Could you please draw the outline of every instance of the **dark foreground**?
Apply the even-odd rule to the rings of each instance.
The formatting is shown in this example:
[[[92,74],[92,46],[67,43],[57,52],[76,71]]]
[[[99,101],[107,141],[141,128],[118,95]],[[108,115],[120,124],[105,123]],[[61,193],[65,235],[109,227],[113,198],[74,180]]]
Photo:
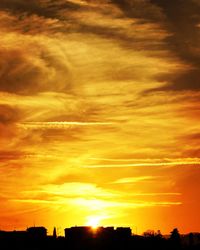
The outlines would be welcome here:
[[[128,249],[137,250],[144,250],[148,249],[163,250],[181,249],[190,250],[200,250],[200,244],[193,244],[192,242],[186,243],[173,241],[169,239],[154,237],[132,236],[128,239],[102,239],[96,238],[90,239],[68,240],[63,237],[54,238],[52,237],[48,237],[44,239],[28,239],[24,240],[20,239],[1,239],[0,244],[0,249],[3,250],[15,250],[13,249],[20,250],[43,250],[41,249],[48,250],[80,250],[108,250],[114,249],[119,250],[117,249],[130,250]]]
[[[168,237],[160,235],[162,233],[153,234],[155,233],[147,233],[142,236],[136,235],[132,235],[130,228],[119,228],[115,229],[112,227],[100,228],[95,232],[89,227],[73,227],[65,230],[65,237],[57,237],[55,227],[54,229],[53,236],[47,236],[47,230],[43,227],[33,227],[28,229],[25,231],[16,231],[10,232],[0,231],[0,250],[112,250],[110,249],[119,250],[146,250],[150,249],[155,250],[200,250],[200,233],[192,233],[185,235],[180,235],[177,229],[174,229]]]

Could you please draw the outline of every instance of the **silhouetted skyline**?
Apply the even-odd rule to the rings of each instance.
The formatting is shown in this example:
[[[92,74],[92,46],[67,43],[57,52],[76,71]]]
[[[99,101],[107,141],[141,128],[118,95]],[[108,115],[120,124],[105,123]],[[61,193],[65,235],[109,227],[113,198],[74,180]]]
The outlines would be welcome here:
[[[4,231],[0,231],[0,245],[1,249],[9,249],[7,250],[16,249],[70,249],[100,249],[134,249],[167,249],[165,250],[172,249],[177,250],[181,249],[192,250],[199,249],[200,245],[200,233],[191,233],[184,235],[180,234],[177,228],[175,228],[171,231],[169,236],[163,236],[160,231],[156,232],[148,230],[141,235],[132,234],[130,227],[100,227],[94,228],[87,226],[77,226],[65,229],[65,236],[57,236],[56,231],[56,227],[54,227],[51,235],[47,235],[47,229],[42,226],[39,227],[30,227],[25,231],[12,231],[8,232]]]

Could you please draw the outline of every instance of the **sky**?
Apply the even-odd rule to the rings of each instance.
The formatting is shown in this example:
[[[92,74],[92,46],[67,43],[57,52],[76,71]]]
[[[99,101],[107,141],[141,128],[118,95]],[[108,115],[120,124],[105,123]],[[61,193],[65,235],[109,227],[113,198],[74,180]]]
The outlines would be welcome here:
[[[149,229],[159,230],[163,233],[169,233],[176,226],[181,233],[200,231],[200,168],[200,32],[200,0],[52,0],[0,0],[0,188],[0,228],[5,230],[24,229],[29,226],[45,226],[51,234],[55,225],[58,229],[58,234],[63,234],[63,228],[77,225],[130,226],[134,233],[141,233]]]

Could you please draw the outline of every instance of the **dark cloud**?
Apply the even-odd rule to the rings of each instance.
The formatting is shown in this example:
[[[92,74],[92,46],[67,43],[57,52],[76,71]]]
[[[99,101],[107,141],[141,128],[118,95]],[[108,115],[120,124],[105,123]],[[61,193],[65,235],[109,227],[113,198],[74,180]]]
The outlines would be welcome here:
[[[2,155],[6,156],[5,157],[13,155],[13,159],[15,156],[15,152],[14,154],[10,153],[11,147],[12,149],[11,143],[15,148],[15,140],[17,136],[16,123],[21,120],[23,116],[23,112],[22,112],[14,105],[11,106],[11,105],[0,104],[0,157],[2,160]],[[5,151],[8,147],[8,153],[2,152],[2,150]],[[17,158],[18,153],[18,151],[16,156]]]
[[[116,0],[111,1],[118,5],[124,12],[126,16],[140,19],[143,22],[153,22],[162,26],[169,34],[167,38],[165,39],[166,47],[169,50],[186,65],[192,69],[187,70],[183,70],[175,76],[170,73],[162,76],[163,81],[168,83],[161,88],[157,88],[152,90],[171,90],[175,91],[188,90],[200,90],[200,51],[199,47],[200,41],[200,30],[199,26],[200,20],[200,5],[199,1],[183,0],[168,1],[164,0]]]
[[[0,8],[3,9],[12,11],[17,12],[22,12],[39,13],[43,14],[42,13],[47,11],[48,10],[41,11],[41,4],[36,2],[35,0],[31,0],[27,2],[28,1],[22,0],[1,0],[0,4]]]
[[[20,13],[27,13],[31,15],[34,14],[41,16],[53,18],[58,18],[58,11],[62,10],[64,8],[71,9],[75,9],[79,8],[79,5],[67,1],[59,0],[58,1],[52,0],[28,0],[30,1],[22,0],[1,0],[0,3],[0,9],[9,11],[15,13],[19,14]]]
[[[157,81],[158,80],[161,82],[169,82],[166,84],[164,84],[164,86],[154,89],[154,90],[161,91],[170,90],[174,91],[189,90],[200,90],[200,70],[196,68],[186,71],[183,72],[185,73],[173,74],[164,74],[157,77]]]
[[[113,0],[111,1],[122,9],[126,16],[131,17],[137,18],[144,22],[148,20],[155,21],[159,21],[161,20],[163,15],[161,10],[158,6],[154,5],[153,6],[149,0]]]
[[[166,85],[162,88],[157,90],[200,90],[200,72],[199,68],[200,64],[200,52],[199,48],[200,38],[200,30],[198,26],[200,22],[200,7],[198,3],[194,1],[184,0],[169,1],[159,0],[152,0],[151,2],[162,8],[163,12],[165,16],[164,24],[171,34],[166,40],[168,47],[177,56],[186,64],[192,68],[174,77],[169,75],[165,78],[174,78]]]
[[[2,91],[14,93],[20,93],[22,94],[27,93],[34,92],[37,90],[38,86],[38,82],[41,77],[42,79],[42,72],[41,72],[39,67],[32,62],[23,51],[19,50],[1,50],[0,53],[1,58],[0,65],[1,69],[0,78],[0,90]]]
[[[4,14],[11,15],[5,20],[1,20],[2,26],[1,28],[11,31],[16,31],[23,34],[27,34],[36,35],[42,33],[49,36],[60,33],[65,34],[76,33],[86,33],[93,34],[120,42],[127,42],[125,45],[130,47],[130,42],[134,43],[134,49],[144,49],[154,50],[158,45],[160,46],[159,42],[151,41],[151,38],[145,37],[144,36],[139,38],[136,34],[134,36],[132,31],[140,32],[138,27],[134,27],[135,20],[134,20],[131,32],[121,26],[117,27],[111,24],[100,24],[89,22],[85,22],[89,13],[96,13],[101,14],[95,18],[99,19],[114,18],[114,21],[118,20],[119,24],[123,18],[128,16],[138,18],[138,25],[142,24],[141,19],[148,19],[155,17],[156,20],[160,19],[159,8],[151,4],[144,1],[124,1],[127,3],[120,3],[120,1],[113,1],[114,4],[108,4],[104,7],[96,5],[92,6],[88,5],[83,6],[70,2],[61,0],[57,1],[49,1],[51,0],[41,1],[31,0],[30,4],[23,0],[15,0],[14,2],[10,1],[2,1],[0,4],[0,10],[4,11]],[[126,15],[124,16],[116,12],[116,6],[122,8]],[[76,17],[77,12],[79,17]],[[102,5],[106,3],[103,1]],[[74,12],[75,16],[72,16]],[[87,13],[85,17],[83,15]]]
[[[15,106],[11,106],[4,104],[0,104],[0,144],[2,145],[0,149],[0,162],[2,158],[2,150],[4,151],[3,154],[6,158],[8,154],[9,156],[10,154],[11,153],[5,154],[5,150],[6,150],[10,151],[12,146],[11,146],[12,144],[15,148],[14,143],[15,139],[17,135],[16,126],[16,122],[18,122],[21,118],[23,115],[23,114],[19,112],[19,111]]]
[[[69,92],[70,78],[70,73],[67,65],[57,55],[52,54],[41,46],[36,44],[25,48],[8,49],[2,48],[0,50],[0,91],[25,95],[31,95],[35,93],[54,90],[55,91],[60,91],[67,88]],[[58,82],[56,81],[61,80]]]
[[[18,121],[20,117],[19,112],[15,109],[17,108],[11,107],[12,106],[0,104],[0,123],[4,124],[8,124]]]

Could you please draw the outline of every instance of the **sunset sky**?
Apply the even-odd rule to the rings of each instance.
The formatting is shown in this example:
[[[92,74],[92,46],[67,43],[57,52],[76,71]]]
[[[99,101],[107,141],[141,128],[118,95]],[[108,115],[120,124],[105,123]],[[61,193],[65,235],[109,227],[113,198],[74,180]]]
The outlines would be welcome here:
[[[148,229],[161,230],[162,233],[168,233],[176,226],[181,233],[200,231],[200,74],[200,0],[25,0],[0,0],[0,206],[0,228],[5,230],[24,229],[29,226],[45,226],[51,234],[55,225],[63,235],[63,228],[75,225],[85,225],[96,224],[106,226],[131,226],[134,232],[141,233]]]

